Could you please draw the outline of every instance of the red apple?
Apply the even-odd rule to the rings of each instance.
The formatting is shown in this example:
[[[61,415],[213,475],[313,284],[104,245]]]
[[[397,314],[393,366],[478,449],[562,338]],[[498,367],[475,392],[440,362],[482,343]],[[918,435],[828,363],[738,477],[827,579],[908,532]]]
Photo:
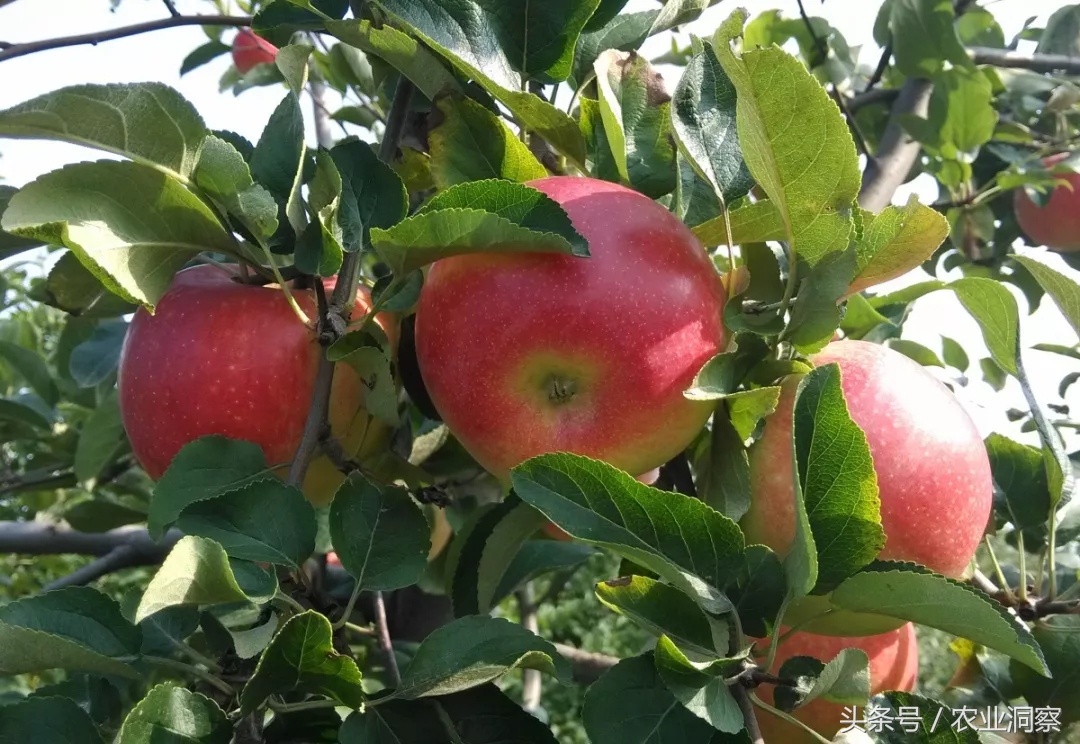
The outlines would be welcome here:
[[[178,273],[152,316],[142,308],[136,312],[125,340],[119,368],[119,392],[122,419],[136,457],[151,478],[159,479],[182,446],[200,437],[214,434],[258,443],[271,466],[285,465],[292,459],[301,438],[313,392],[320,350],[313,331],[296,318],[279,287],[238,284],[226,270],[204,264]],[[332,428],[350,457],[362,459],[383,448],[389,433],[386,426],[367,416],[363,402],[364,382],[344,363],[335,371],[330,414]],[[343,478],[326,457],[313,460],[303,487],[306,496],[317,505],[328,503]],[[313,291],[293,291],[309,318],[316,314]],[[372,305],[365,289],[358,294],[352,317],[361,317]],[[391,316],[380,315],[376,320],[394,342],[396,332]]]
[[[982,439],[968,414],[948,389],[921,366],[900,353],[876,344],[850,340],[831,343],[811,360],[817,365],[837,362],[841,373],[841,384],[851,417],[865,432],[877,476],[886,543],[879,555],[881,559],[913,561],[952,578],[961,577],[980,543],[991,508],[993,491],[989,462]],[[752,504],[742,523],[748,542],[765,544],[782,556],[787,553],[795,535],[791,437],[794,397],[799,377],[786,378],[777,411],[766,420],[762,438],[750,448]],[[900,620],[858,623],[852,613],[835,613],[817,624],[805,626],[814,632],[842,635],[870,634],[899,626]],[[826,607],[827,597],[809,597],[801,604],[803,610]],[[808,615],[797,608],[785,620],[800,624]],[[861,620],[874,621],[880,616],[862,615]]]
[[[520,462],[545,452],[566,451],[597,458],[631,473],[649,472],[683,450],[703,426],[714,407],[710,402],[691,401],[682,396],[703,364],[724,347],[722,284],[713,264],[690,230],[665,208],[637,192],[609,182],[573,177],[552,177],[529,183],[559,203],[590,244],[590,259],[547,253],[470,254],[437,261],[431,268],[419,301],[416,319],[417,358],[426,386],[444,421],[478,462],[502,479]]]
[[[341,567],[342,565],[339,557],[336,552],[332,551],[326,554],[326,562],[328,566],[332,566]]]
[[[827,664],[844,648],[862,649],[870,660],[871,696],[887,690],[911,691],[915,685],[918,673],[918,650],[913,626],[909,623],[898,629],[878,635],[853,638],[824,636],[798,631],[779,643],[772,672],[777,674],[784,661],[796,656],[811,656]],[[791,715],[830,740],[842,727],[845,707],[851,708],[850,704],[836,703],[819,698],[795,710]],[[766,744],[816,744],[817,740],[808,733],[768,712],[757,708],[757,716]],[[774,686],[762,685],[757,690],[759,697],[774,706]],[[767,649],[768,640],[763,640],[758,645],[759,651]],[[858,707],[859,717],[865,717],[865,709]]]
[[[1014,207],[1017,220],[1021,228],[1034,244],[1043,245],[1057,252],[1080,252],[1080,173],[1066,173],[1054,176],[1068,182],[1069,186],[1061,185],[1054,188],[1045,206],[1040,207],[1028,196],[1024,189],[1016,189],[1014,193]],[[1072,154],[1061,153],[1044,159],[1043,164],[1049,169]]]
[[[271,63],[275,61],[278,50],[274,45],[258,36],[248,28],[241,28],[234,39],[232,50],[233,63],[240,73],[245,74],[257,65]]]

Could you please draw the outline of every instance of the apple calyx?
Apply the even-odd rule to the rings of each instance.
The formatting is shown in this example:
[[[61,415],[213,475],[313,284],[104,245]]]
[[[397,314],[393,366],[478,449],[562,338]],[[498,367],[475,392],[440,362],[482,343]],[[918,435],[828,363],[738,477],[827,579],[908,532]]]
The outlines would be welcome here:
[[[564,404],[569,402],[576,396],[577,390],[577,383],[576,379],[557,376],[552,376],[548,381],[546,387],[547,387],[549,400],[556,404]]]

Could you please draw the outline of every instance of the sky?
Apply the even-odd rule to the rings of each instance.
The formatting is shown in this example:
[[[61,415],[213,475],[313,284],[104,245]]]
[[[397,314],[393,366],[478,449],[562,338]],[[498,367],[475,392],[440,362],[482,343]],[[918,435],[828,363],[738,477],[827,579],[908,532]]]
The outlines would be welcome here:
[[[175,87],[200,111],[210,128],[230,129],[254,141],[283,94],[281,87],[255,88],[238,96],[218,92],[218,80],[230,63],[224,56],[180,78],[179,69],[185,54],[207,40],[199,26],[166,30],[90,46],[52,50],[0,63],[0,110],[63,86],[85,83],[160,81]],[[113,13],[108,0],[19,0],[0,8],[0,41],[17,42],[77,34],[162,18],[167,13],[161,0],[123,0]],[[1025,362],[1036,389],[1044,403],[1069,403],[1080,412],[1080,383],[1072,387],[1064,402],[1057,396],[1057,382],[1069,371],[1080,371],[1080,362],[1028,348],[1037,343],[1076,344],[1076,335],[1047,297],[1035,314],[1023,317],[1021,333]],[[960,340],[977,366],[977,359],[988,355],[977,326],[949,292],[937,292],[918,301],[904,329],[904,336],[940,352],[942,334]],[[0,139],[0,182],[18,186],[67,163],[106,157],[101,153],[62,143]],[[969,372],[969,385],[957,387],[957,393],[984,436],[994,429],[1031,444],[1037,441],[1033,434],[1023,434],[1003,416],[1007,407],[1027,409],[1018,384],[1011,378],[1002,394],[983,383],[976,365]],[[807,12],[827,18],[853,46],[861,45],[860,60],[872,66],[880,52],[870,34],[880,2],[867,0],[806,0]],[[737,7],[746,7],[752,16],[774,7],[795,18],[799,10],[795,0],[723,0],[679,34],[684,44],[690,33],[707,36]],[[1063,3],[1059,0],[1001,0],[986,2],[1010,39],[1032,15],[1041,23]],[[893,202],[903,203],[913,191],[926,203],[938,197],[934,183],[925,177],[899,190]],[[656,56],[670,49],[670,34],[651,39],[642,50],[646,56]],[[1038,249],[1028,249],[1033,256],[1080,280],[1057,256]],[[211,6],[197,0],[175,0],[181,14],[206,13]],[[917,270],[880,288],[885,291],[929,278]],[[630,0],[625,10],[636,11],[658,7],[655,0]],[[677,68],[663,68],[669,87],[674,87]],[[1073,450],[1080,444],[1080,437],[1066,437]],[[305,106],[309,133],[314,131],[310,121],[310,106]],[[1027,306],[1023,297],[1016,293],[1024,316]]]

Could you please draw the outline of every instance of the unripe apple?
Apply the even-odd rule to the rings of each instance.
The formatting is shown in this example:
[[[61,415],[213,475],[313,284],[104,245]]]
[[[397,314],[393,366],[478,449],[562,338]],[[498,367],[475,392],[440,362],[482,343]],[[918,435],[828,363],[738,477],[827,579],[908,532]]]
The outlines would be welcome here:
[[[590,456],[632,473],[649,472],[683,450],[703,426],[714,407],[710,402],[690,401],[682,395],[704,363],[723,348],[723,294],[718,273],[698,240],[671,212],[645,196],[616,184],[587,178],[553,177],[529,183],[561,205],[590,246],[591,258],[536,252],[462,255],[438,261],[431,267],[419,301],[416,319],[417,358],[426,386],[442,418],[475,460],[504,480],[512,467],[533,456],[560,451]]]
[[[880,345],[851,340],[832,343],[811,359],[816,366],[837,362],[849,414],[865,433],[877,476],[885,544],[878,557],[885,560],[912,561],[952,578],[961,577],[978,547],[991,510],[993,491],[990,468],[984,444],[971,418],[948,389],[922,367],[904,355]],[[748,542],[766,544],[783,557],[789,550],[795,535],[792,448],[793,407],[799,376],[786,378],[776,412],[767,418],[762,436],[750,449],[751,506],[741,523]],[[828,617],[805,627],[813,632],[841,635],[871,634],[899,626],[901,621],[874,615],[834,612]],[[808,597],[784,619],[797,624],[826,607],[824,597]]]
[[[273,44],[258,36],[248,28],[241,28],[234,39],[232,47],[232,55],[233,63],[240,73],[245,74],[257,65],[275,62],[278,49]]]
[[[858,648],[865,652],[869,659],[871,696],[889,690],[910,691],[914,689],[918,673],[918,648],[913,625],[908,623],[898,629],[877,635],[852,638],[819,635],[798,631],[780,642],[771,672],[777,675],[784,661],[796,656],[811,656],[827,664],[844,648]],[[829,740],[843,727],[844,709],[851,706],[818,698],[795,710],[790,714]],[[816,744],[817,740],[808,733],[770,713],[756,708],[757,718],[766,744]],[[773,685],[762,685],[756,689],[759,696],[770,705],[775,705]],[[768,649],[768,640],[763,640],[756,646],[761,651]],[[865,709],[858,708],[859,717],[865,717]]]
[[[1066,173],[1054,176],[1068,182],[1069,186],[1061,185],[1054,187],[1045,206],[1039,207],[1022,188],[1014,191],[1014,206],[1017,222],[1033,244],[1043,245],[1052,250],[1060,252],[1080,252],[1080,173]],[[1047,168],[1051,168],[1072,154],[1065,152],[1046,158],[1043,162]]]
[[[313,330],[298,319],[278,286],[259,286],[237,283],[227,271],[206,264],[179,272],[152,315],[143,309],[137,311],[126,336],[119,367],[119,399],[122,419],[136,458],[152,479],[159,479],[182,446],[200,437],[214,434],[259,444],[271,466],[287,466],[298,447],[310,407],[321,350]],[[388,427],[367,415],[363,400],[365,384],[347,364],[336,365],[329,415],[332,430],[348,457],[361,460],[385,448],[389,435]],[[327,457],[313,459],[303,485],[305,496],[316,505],[328,504],[343,478]],[[294,291],[294,296],[310,318],[317,314],[313,291]],[[358,319],[372,307],[367,289],[359,291],[352,316]],[[382,314],[375,319],[394,345],[397,336],[393,316]]]

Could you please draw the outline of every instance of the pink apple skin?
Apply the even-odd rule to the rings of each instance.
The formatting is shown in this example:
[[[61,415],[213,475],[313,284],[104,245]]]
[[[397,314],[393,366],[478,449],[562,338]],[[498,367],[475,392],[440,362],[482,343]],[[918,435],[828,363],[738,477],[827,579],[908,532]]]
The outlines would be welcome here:
[[[962,576],[979,543],[990,513],[993,493],[988,455],[974,423],[949,390],[918,364],[892,349],[861,341],[833,342],[811,359],[816,366],[837,362],[841,372],[841,384],[852,419],[864,430],[877,474],[886,544],[879,555],[880,559],[913,561],[952,578]],[[750,461],[753,496],[751,507],[741,523],[749,543],[764,543],[781,555],[787,554],[794,537],[794,507],[791,438],[794,395],[799,380],[786,379],[777,411],[767,419],[762,438],[751,448]]]
[[[529,183],[562,205],[578,231],[590,241],[590,259],[547,253],[457,256],[433,264],[418,303],[416,330],[418,360],[427,388],[440,414],[465,447],[485,468],[503,479],[520,462],[543,453],[565,451],[600,459],[630,473],[646,473],[684,449],[704,424],[713,408],[709,403],[689,401],[682,395],[704,363],[723,348],[722,287],[718,274],[695,236],[670,212],[643,195],[615,184],[586,178],[552,177]]]
[[[1040,207],[1021,188],[1014,191],[1014,209],[1019,225],[1034,244],[1041,245],[1058,252],[1080,252],[1080,173],[1068,173],[1055,176],[1068,182],[1072,187],[1060,186],[1055,188],[1045,206]],[[1044,159],[1044,164],[1049,168],[1072,154],[1061,153]]]
[[[258,64],[274,63],[278,50],[276,46],[258,36],[248,28],[241,28],[235,38],[232,47],[233,64],[244,75]]]
[[[290,462],[301,438],[312,396],[320,350],[312,330],[300,322],[277,287],[239,284],[220,268],[204,264],[178,273],[152,316],[143,309],[137,310],[125,340],[119,368],[119,392],[122,419],[136,457],[152,479],[160,478],[180,448],[201,436],[214,434],[258,443],[271,466]],[[348,453],[362,458],[385,443],[386,426],[370,419],[363,407],[363,383],[348,365],[339,365],[335,373],[331,401],[331,425]],[[318,504],[328,503],[342,477],[324,456],[313,461],[303,488],[309,499]],[[296,291],[295,296],[310,318],[317,312],[312,291]],[[352,317],[359,317],[371,307],[367,293],[359,293]],[[376,319],[389,334],[397,333],[389,316]]]
[[[914,689],[918,673],[918,649],[913,625],[908,623],[898,629],[878,635],[850,638],[816,635],[804,632],[796,632],[779,644],[772,672],[777,673],[784,662],[795,656],[813,656],[826,664],[845,648],[858,648],[866,652],[870,663],[871,695],[890,690],[910,691]],[[819,698],[795,710],[792,715],[826,738],[830,739],[841,730],[845,705],[824,700]],[[758,720],[766,744],[818,744],[816,739],[795,726],[766,711],[756,709]],[[756,692],[769,705],[774,705],[774,689],[772,685],[761,685]],[[757,644],[758,651],[766,651],[768,641],[764,640]],[[858,715],[865,716],[865,709],[859,706]]]

